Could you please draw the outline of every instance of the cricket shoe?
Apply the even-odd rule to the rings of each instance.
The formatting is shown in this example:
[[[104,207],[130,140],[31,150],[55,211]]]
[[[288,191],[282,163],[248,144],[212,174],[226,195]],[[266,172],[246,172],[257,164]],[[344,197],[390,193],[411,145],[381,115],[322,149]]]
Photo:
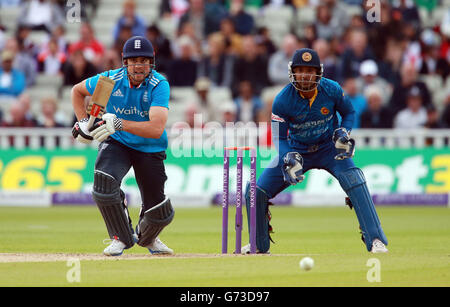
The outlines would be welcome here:
[[[110,242],[110,244],[104,249],[103,254],[107,256],[118,256],[122,255],[123,252],[126,246],[126,245],[115,237],[114,239],[105,239],[103,242],[106,244]]]
[[[250,244],[248,244],[244,246],[241,248],[241,254],[250,254]],[[258,249],[256,250],[257,254],[270,254],[270,251],[268,251],[264,253],[260,252]]]
[[[371,252],[374,253],[387,253],[388,251],[384,243],[383,243],[378,239],[374,239],[373,244],[372,242],[372,247]]]
[[[149,252],[152,254],[172,254],[174,253],[173,250],[168,247],[157,237],[151,245],[145,247],[149,250]]]

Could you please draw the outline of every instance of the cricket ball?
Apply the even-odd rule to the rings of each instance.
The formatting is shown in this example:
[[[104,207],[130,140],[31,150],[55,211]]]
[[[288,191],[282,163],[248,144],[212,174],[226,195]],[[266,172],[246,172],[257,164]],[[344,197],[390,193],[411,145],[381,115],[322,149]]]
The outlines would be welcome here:
[[[305,257],[301,259],[299,263],[301,269],[305,271],[308,271],[312,269],[314,265],[314,260],[312,258],[308,257]]]

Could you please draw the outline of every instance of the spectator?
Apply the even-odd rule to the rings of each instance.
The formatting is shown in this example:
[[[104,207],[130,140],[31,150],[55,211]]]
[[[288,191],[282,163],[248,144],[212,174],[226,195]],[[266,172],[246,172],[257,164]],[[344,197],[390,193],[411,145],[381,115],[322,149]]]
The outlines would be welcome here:
[[[235,103],[232,101],[224,101],[220,106],[220,110],[219,110],[221,117],[221,122],[224,127],[228,123],[232,123],[236,122],[236,116],[237,112]]]
[[[440,29],[442,41],[440,48],[440,57],[447,60],[450,64],[450,10],[447,10],[447,11],[444,16],[440,25]]]
[[[19,103],[24,111],[26,120],[32,122],[33,122],[34,125],[37,125],[38,122],[36,118],[32,112],[30,111],[31,107],[32,100],[29,94],[25,92],[20,95],[17,100],[17,103]]]
[[[441,121],[444,127],[449,128],[450,128],[450,89],[447,89],[447,94],[444,103],[445,106],[443,112],[442,111]]]
[[[430,129],[434,129],[443,128],[443,126],[440,120],[438,111],[437,110],[433,105],[431,105],[426,108],[427,116],[427,120],[424,126],[425,127]]]
[[[341,36],[343,32],[343,28],[339,24],[337,19],[334,19],[330,8],[326,4],[321,4],[316,7],[316,13],[317,19],[315,23],[315,30],[318,38],[329,40],[333,38],[333,37],[337,37]]]
[[[69,50],[69,55],[73,53],[77,50],[81,50],[83,53],[86,59],[97,67],[101,67],[102,59],[104,53],[104,49],[103,44],[96,39],[92,26],[88,23],[83,23],[80,28],[80,39],[76,42],[70,45]]]
[[[362,93],[366,87],[373,85],[377,85],[381,90],[383,97],[383,104],[388,103],[390,98],[392,94],[392,87],[387,81],[382,78],[378,76],[378,65],[373,59],[369,59],[362,62],[360,66],[359,73],[359,78],[356,79],[357,84],[357,88],[358,92]]]
[[[202,41],[210,34],[219,30],[220,24],[221,19],[225,17],[226,13],[223,7],[218,4],[214,2],[207,1],[206,4],[204,0],[190,0],[190,6],[186,13],[181,17],[179,21],[178,28],[180,30],[185,22],[190,22],[194,26],[196,38]]]
[[[394,7],[393,5],[392,12],[393,16],[397,19],[409,23],[415,27],[416,29],[420,27],[420,18],[418,10],[416,6],[415,5],[414,1],[408,0],[400,0],[398,1],[393,1]]]
[[[365,60],[370,59],[374,59],[374,56],[368,43],[367,39],[367,35],[364,30],[358,29],[352,29],[349,34],[349,45],[342,55],[341,62],[341,67],[340,72],[341,78],[346,79],[352,77],[357,77],[359,74],[359,67],[361,63]]]
[[[160,16],[165,19],[174,19],[173,22],[178,22],[182,15],[183,16],[189,9],[189,1],[187,0],[163,0],[161,1],[160,10]]]
[[[246,123],[251,122],[257,122],[260,117],[260,113],[263,108],[263,104],[260,97],[254,94],[251,82],[247,80],[242,80],[239,85],[239,94],[234,100],[236,107],[236,120]]]
[[[232,19],[237,33],[243,35],[247,35],[251,34],[254,27],[254,21],[253,16],[244,11],[244,0],[231,0],[229,13],[231,18]]]
[[[167,74],[168,66],[170,62],[173,58],[173,56],[169,39],[162,34],[158,26],[154,25],[150,25],[147,29],[146,33],[147,37],[151,42],[157,55],[156,68],[158,72]]]
[[[121,26],[118,32],[118,34],[114,41],[114,45],[113,47],[117,53],[121,54],[123,50],[123,47],[126,41],[131,37],[132,37],[132,30],[131,26],[126,25],[122,25],[124,26]]]
[[[273,55],[278,49],[273,42],[270,36],[270,32],[268,28],[264,26],[262,26],[257,29],[255,37],[255,41],[259,47],[260,53],[260,54],[264,54],[268,56]]]
[[[313,43],[317,40],[319,39],[317,33],[317,29],[315,24],[313,23],[306,25],[303,30],[302,40],[304,41],[306,45],[305,48],[312,48]],[[319,38],[322,39],[324,38]]]
[[[183,24],[177,34],[177,38],[183,37],[181,36],[187,37],[192,41],[193,45],[193,55],[195,58],[199,58],[202,53],[202,45],[204,41],[203,41],[199,38],[195,32],[195,28],[193,23],[192,23],[188,21],[184,23]],[[172,45],[172,50],[176,58],[180,56],[180,52],[178,44],[174,41]]]
[[[2,125],[0,126],[5,127],[34,127],[36,126],[35,122],[31,120],[26,118],[26,110],[24,109],[22,104],[18,101],[14,103],[13,103],[10,108],[10,120],[6,121],[3,121]]]
[[[254,37],[250,35],[243,37],[242,52],[235,62],[233,72],[233,84],[232,88],[235,97],[239,89],[240,81],[247,80],[251,82],[256,95],[260,94],[263,88],[269,85],[269,81],[267,71],[268,59],[257,52],[256,43]]]
[[[42,117],[39,123],[39,126],[49,128],[63,127],[66,126],[62,123],[61,123],[55,118],[58,106],[57,107],[57,102],[55,98],[51,97],[46,97],[41,100],[41,111]]]
[[[77,84],[85,79],[97,74],[97,70],[95,66],[85,58],[83,51],[79,49],[73,52],[70,57],[68,63],[67,61],[63,68],[64,74],[64,86],[70,85],[72,86]]]
[[[404,23],[401,29],[401,35],[403,35],[403,41],[406,45],[405,50],[402,50],[403,54],[403,62],[407,62],[414,65],[417,71],[419,69],[422,61],[421,55],[422,53],[421,47],[422,48],[419,38],[417,29],[410,23]]]
[[[442,76],[442,80],[444,83],[446,79],[450,72],[450,66],[447,60],[441,57],[440,52],[440,48],[441,40],[438,34],[437,34],[430,29],[424,30],[421,35],[421,41],[423,46],[422,51],[422,59],[421,64],[419,68],[419,74],[438,75]]]
[[[64,24],[65,21],[63,12],[59,6],[55,3],[49,0],[31,0],[29,1],[23,1],[21,5],[21,13],[19,14],[18,25],[24,25],[28,26],[33,30],[42,31],[46,31],[50,34],[56,26]]]
[[[118,53],[114,48],[110,48],[105,51],[104,62],[104,67],[102,71],[114,70],[119,68],[122,67],[122,62],[121,53]]]
[[[18,70],[22,72],[25,76],[25,80],[27,88],[35,84],[38,69],[37,68],[37,64],[34,58],[20,46],[17,39],[13,37],[7,40],[5,46],[5,50],[11,51],[15,56],[13,64],[13,68]]]
[[[235,27],[232,19],[228,17],[223,19],[222,20],[220,26],[220,34],[224,37],[225,43],[225,52],[229,55],[237,56],[241,53],[242,47],[242,36],[235,31]]]
[[[113,33],[113,37],[115,41],[119,38],[119,34],[122,27],[125,26],[130,27],[131,29],[132,36],[145,36],[146,32],[146,28],[147,26],[145,21],[143,18],[136,14],[136,2],[133,0],[125,0],[122,7],[122,15],[118,20],[114,28]]]
[[[0,127],[13,128],[26,128],[37,127],[34,121],[27,119],[26,114],[27,113],[23,106],[23,104],[18,101],[12,104],[9,110],[9,120],[4,120],[0,123]],[[9,138],[9,144],[12,148],[17,145],[14,135],[10,135]],[[30,142],[29,136],[25,136],[24,141],[24,146],[28,146]]]
[[[407,107],[399,112],[394,119],[394,128],[411,129],[423,127],[427,121],[427,111],[423,106],[421,93],[419,87],[412,87],[409,91],[407,95]]]
[[[323,65],[323,77],[337,81],[337,69],[336,58],[333,56],[329,42],[323,39],[318,39],[313,42],[312,49],[316,50]]]
[[[289,34],[284,37],[282,44],[281,49],[276,52],[269,58],[268,63],[268,76],[271,82],[276,85],[287,84],[289,81],[287,70],[288,64],[291,60],[294,52],[298,49],[298,40],[296,36],[292,34]]]
[[[337,24],[337,27],[340,28],[339,32],[343,33],[343,29],[344,29],[349,26],[349,25],[351,18],[349,15],[347,8],[342,2],[343,1],[331,0],[323,0],[322,2],[328,7],[331,13],[333,21],[333,23]]]
[[[401,72],[401,83],[394,87],[390,102],[391,109],[396,113],[405,108],[407,104],[407,98],[408,94],[413,87],[419,88],[422,98],[422,102],[425,107],[432,104],[431,96],[427,87],[424,83],[418,80],[418,74],[413,65],[406,63],[402,65]]]
[[[362,113],[361,118],[361,128],[385,129],[392,128],[393,115],[387,106],[383,105],[383,93],[380,87],[374,84],[368,86],[365,91],[364,94],[366,98],[368,107],[367,107],[366,111]]]
[[[28,53],[30,56],[34,57],[38,54],[39,50],[38,46],[36,44],[30,37],[32,29],[28,26],[24,25],[19,25],[16,30],[15,36],[17,40],[19,48],[22,52]]]
[[[177,41],[180,51],[180,56],[171,61],[168,72],[169,83],[173,86],[193,86],[197,77],[197,61],[195,60],[193,55],[194,45],[191,39],[186,36],[181,36]]]
[[[47,51],[49,50],[48,44],[49,44],[51,40],[55,40],[57,42],[58,50],[58,51],[63,53],[67,53],[68,49],[68,44],[67,40],[65,36],[65,30],[64,26],[60,25],[56,27],[55,27],[50,37],[46,40],[42,44],[40,52]]]
[[[201,114],[201,110],[199,110],[197,105],[193,104],[188,104],[185,109],[184,116],[184,121],[189,127],[190,128],[203,128],[203,124],[206,122],[202,116],[202,120],[201,127],[198,123],[198,120],[196,123],[196,116],[197,114]],[[174,127],[179,129],[184,127],[179,123],[174,126]]]
[[[62,71],[62,67],[66,60],[66,54],[60,51],[59,52],[58,43],[56,39],[51,39],[48,44],[48,49],[41,52],[38,57],[38,71],[51,75],[59,75]]]
[[[2,65],[0,69],[0,95],[10,96],[14,96],[16,97],[21,94],[24,90],[26,86],[25,76],[22,72],[18,70],[13,68],[14,54],[8,50],[4,50],[1,55]]]
[[[6,30],[7,30],[5,26],[1,24],[1,18],[0,21],[0,50],[3,50],[6,40]]]
[[[218,86],[230,87],[232,83],[233,71],[233,58],[225,53],[225,42],[221,34],[217,32],[212,34],[208,38],[208,51],[207,55],[203,56],[200,61],[199,66],[199,75],[209,78],[213,84],[213,85]]]
[[[358,93],[356,82],[356,78],[349,78],[344,81],[343,88],[347,99],[351,102],[353,107],[355,111],[355,115],[353,127],[355,129],[360,127],[361,117],[362,113],[367,109],[367,102],[365,97],[359,92]]]
[[[193,106],[197,113],[201,113],[202,115],[203,122],[218,121],[219,119],[216,108],[214,107],[214,103],[210,100],[209,95],[211,87],[211,82],[208,78],[204,77],[199,77],[196,81],[194,86],[195,88],[197,98],[191,105]]]

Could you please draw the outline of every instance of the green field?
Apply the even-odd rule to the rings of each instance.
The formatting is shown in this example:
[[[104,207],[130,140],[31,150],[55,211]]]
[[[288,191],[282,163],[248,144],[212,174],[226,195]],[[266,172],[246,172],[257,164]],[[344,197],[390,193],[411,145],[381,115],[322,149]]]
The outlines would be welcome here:
[[[108,258],[101,255],[107,233],[99,212],[95,207],[71,207],[33,208],[0,208],[0,286],[186,286],[199,287],[218,286],[283,287],[300,286],[450,286],[450,212],[449,208],[401,207],[379,207],[378,212],[389,242],[389,254],[369,254],[361,241],[355,213],[346,207],[332,208],[272,208],[275,245],[271,246],[271,255],[220,255],[221,243],[221,208],[193,209],[176,209],[175,221],[161,234],[161,239],[176,252],[173,256],[152,256],[143,248],[137,246],[125,251],[124,256]],[[299,260],[306,255],[316,260],[314,268],[307,272],[299,269]],[[68,273],[74,266],[68,262],[69,257],[79,261],[78,276],[80,281],[67,279]],[[229,250],[233,251],[234,237],[234,212],[230,210]],[[373,257],[378,264],[379,282],[370,281]],[[137,221],[138,210],[129,211],[133,219]],[[245,230],[243,243],[248,239]]]

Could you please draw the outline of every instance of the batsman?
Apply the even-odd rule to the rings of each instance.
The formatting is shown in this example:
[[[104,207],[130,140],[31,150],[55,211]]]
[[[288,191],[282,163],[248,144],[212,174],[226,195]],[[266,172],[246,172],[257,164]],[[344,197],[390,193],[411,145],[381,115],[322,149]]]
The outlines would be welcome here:
[[[383,253],[388,251],[386,247],[388,242],[382,228],[376,211],[363,173],[354,163],[352,159],[355,149],[355,141],[350,136],[354,120],[355,111],[338,83],[323,77],[323,66],[316,51],[308,48],[296,50],[288,67],[288,71],[290,83],[282,89],[275,99],[272,106],[272,133],[273,141],[279,154],[262,173],[257,182],[256,203],[256,245],[259,253],[268,253],[270,246],[269,226],[270,214],[268,208],[269,200],[291,185],[296,185],[304,179],[304,174],[311,169],[322,169],[327,171],[336,178],[347,195],[347,204],[355,211],[360,227],[363,241],[368,251],[374,253]],[[247,186],[246,196],[247,212],[249,212],[249,190]],[[249,244],[241,249],[246,254],[249,250]],[[338,120],[337,113],[341,114],[342,122]]]
[[[144,37],[136,36],[127,40],[123,48],[122,58],[123,66],[119,69],[106,71],[76,84],[72,90],[72,103],[77,119],[72,131],[74,138],[83,143],[89,143],[96,139],[99,143],[98,155],[95,163],[94,180],[92,195],[104,220],[111,242],[102,252],[109,256],[120,256],[124,250],[132,247],[135,243],[146,248],[153,254],[172,254],[173,250],[166,246],[158,237],[161,232],[174,219],[174,210],[169,199],[164,192],[164,185],[167,178],[164,165],[168,143],[165,127],[168,116],[168,107],[170,88],[168,81],[155,70],[155,54],[151,42]],[[141,196],[142,204],[138,223],[134,231],[128,211],[125,195],[121,188],[121,182],[132,166]],[[89,106],[85,107],[85,96],[92,96]]]

